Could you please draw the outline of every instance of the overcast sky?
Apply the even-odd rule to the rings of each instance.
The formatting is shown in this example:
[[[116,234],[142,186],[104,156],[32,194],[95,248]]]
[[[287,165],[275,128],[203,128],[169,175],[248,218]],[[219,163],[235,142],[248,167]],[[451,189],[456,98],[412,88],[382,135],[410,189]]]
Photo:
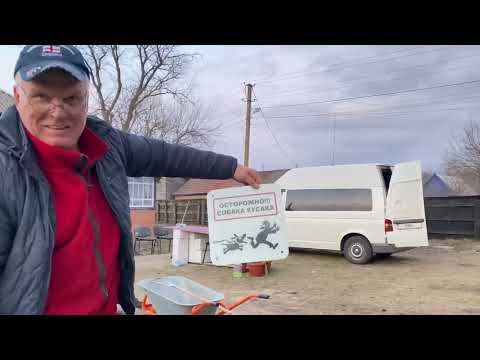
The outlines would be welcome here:
[[[441,164],[451,133],[460,130],[469,120],[478,120],[480,93],[480,46],[416,45],[369,46],[203,46],[185,46],[185,50],[201,54],[189,71],[188,76],[194,79],[196,95],[204,106],[213,106],[212,121],[221,122],[226,126],[222,137],[216,138],[213,150],[235,156],[242,162],[245,125],[244,83],[254,83],[255,101],[251,108],[261,108],[253,115],[251,134],[250,165],[261,170],[332,164],[333,157],[336,164],[359,163],[395,163],[421,159],[423,168],[441,172]],[[0,46],[0,89],[11,93],[13,84],[13,68],[20,49],[16,46]],[[267,121],[279,144],[274,139],[268,127]]]

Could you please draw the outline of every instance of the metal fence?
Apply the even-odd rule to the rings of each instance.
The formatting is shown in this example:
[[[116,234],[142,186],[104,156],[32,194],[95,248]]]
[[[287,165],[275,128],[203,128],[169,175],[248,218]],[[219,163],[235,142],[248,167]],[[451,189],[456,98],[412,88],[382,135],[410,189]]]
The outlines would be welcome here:
[[[472,238],[480,239],[480,196],[468,196],[458,197],[429,197],[424,199],[427,226],[428,236],[448,236]]]

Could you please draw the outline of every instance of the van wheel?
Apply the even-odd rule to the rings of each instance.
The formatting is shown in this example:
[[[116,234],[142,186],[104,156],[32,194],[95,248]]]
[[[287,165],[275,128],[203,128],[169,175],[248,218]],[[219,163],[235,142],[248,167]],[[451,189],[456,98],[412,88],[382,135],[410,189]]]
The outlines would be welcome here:
[[[346,241],[343,252],[346,259],[352,263],[357,264],[365,264],[371,261],[373,254],[372,248],[368,240],[361,236],[353,236]]]

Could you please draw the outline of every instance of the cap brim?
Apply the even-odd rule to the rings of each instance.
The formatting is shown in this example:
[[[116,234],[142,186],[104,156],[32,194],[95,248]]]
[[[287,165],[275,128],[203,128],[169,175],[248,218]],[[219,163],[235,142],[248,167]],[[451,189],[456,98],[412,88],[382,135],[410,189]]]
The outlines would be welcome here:
[[[81,68],[72,64],[63,62],[56,60],[52,60],[50,61],[45,61],[43,62],[25,66],[19,69],[18,71],[21,77],[24,81],[29,81],[47,70],[54,68],[59,68],[64,70],[71,74],[72,76],[81,81],[85,81],[89,79],[88,74]]]

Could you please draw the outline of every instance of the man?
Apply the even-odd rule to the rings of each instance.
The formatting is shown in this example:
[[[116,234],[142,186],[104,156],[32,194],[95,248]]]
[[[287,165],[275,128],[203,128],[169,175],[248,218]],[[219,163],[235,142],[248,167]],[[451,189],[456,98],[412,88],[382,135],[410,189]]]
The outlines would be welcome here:
[[[96,117],[87,115],[90,72],[79,50],[73,46],[42,46],[36,45],[23,48],[15,67],[14,106],[7,109],[0,117],[0,257],[0,314],[115,314],[118,303],[127,314],[135,313],[134,280],[134,258],[132,241],[127,177],[157,177],[162,176],[227,179],[232,177],[242,183],[258,188],[261,180],[257,172],[238,164],[234,158],[126,133],[115,129]]]

